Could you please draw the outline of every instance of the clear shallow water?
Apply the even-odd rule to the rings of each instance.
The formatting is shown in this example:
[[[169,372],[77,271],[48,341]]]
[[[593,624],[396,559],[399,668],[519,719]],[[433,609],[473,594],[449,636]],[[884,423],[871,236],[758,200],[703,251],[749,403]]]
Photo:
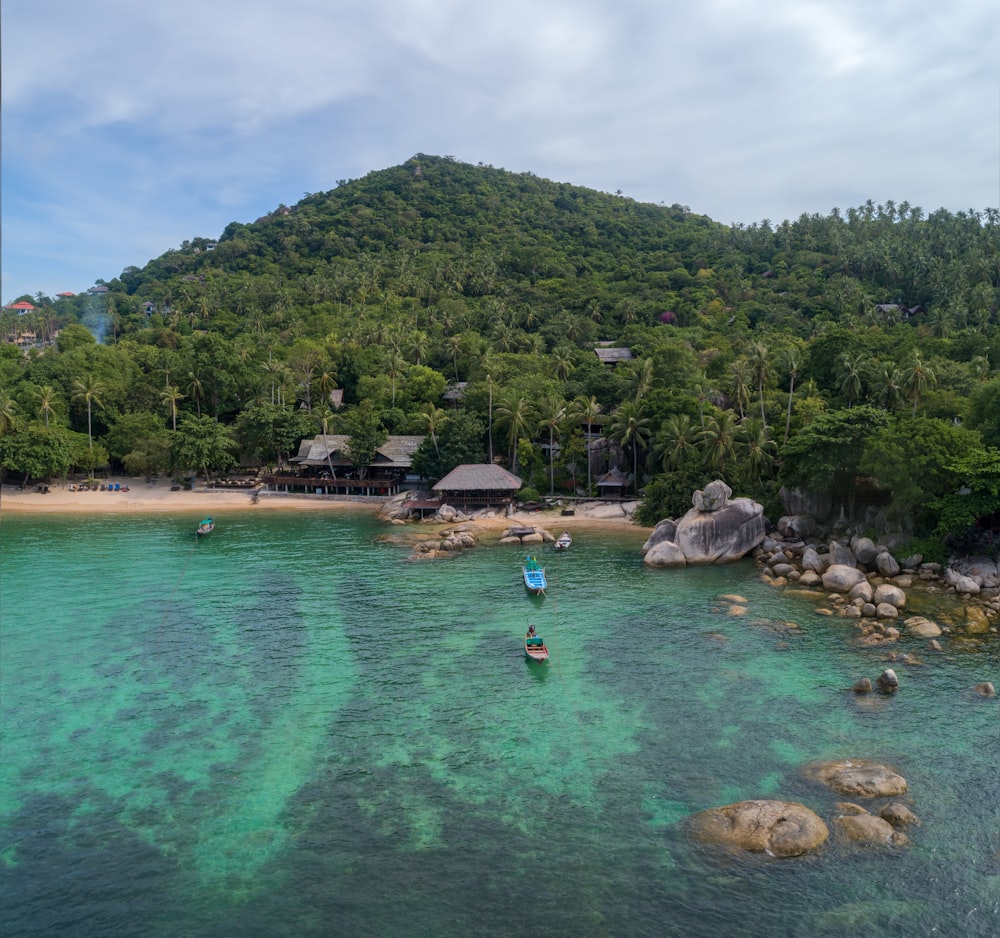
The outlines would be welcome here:
[[[375,540],[389,530],[362,514],[223,514],[212,537],[195,542],[196,517],[88,518],[5,516],[0,527],[0,710],[3,736],[0,764],[0,918],[5,935],[69,934],[164,935],[838,935],[875,930],[882,934],[994,935],[1000,920],[1000,707],[971,693],[973,683],[1000,675],[998,643],[951,646],[920,669],[900,667],[902,689],[896,697],[859,700],[846,690],[858,677],[878,675],[884,651],[852,647],[849,624],[812,615],[810,605],[762,585],[753,565],[651,572],[640,563],[638,533],[579,534],[568,554],[543,553],[551,587],[545,600],[524,594],[516,550],[486,546],[445,561],[408,563],[406,549]],[[909,779],[911,805],[924,822],[906,851],[849,851],[832,846],[799,861],[719,856],[688,842],[683,821],[694,811],[748,797],[800,799],[829,820],[837,797],[806,782],[798,771],[807,760],[849,756],[888,760]],[[553,654],[546,667],[526,663],[519,643],[528,620],[535,622]],[[730,617],[722,592],[748,598],[747,616]]]

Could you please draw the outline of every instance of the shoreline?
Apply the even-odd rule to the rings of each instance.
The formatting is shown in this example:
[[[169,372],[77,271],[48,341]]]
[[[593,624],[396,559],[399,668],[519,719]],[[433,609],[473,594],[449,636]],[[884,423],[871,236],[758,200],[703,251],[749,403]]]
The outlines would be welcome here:
[[[0,486],[0,514],[37,515],[152,514],[206,514],[237,510],[342,512],[359,511],[376,514],[390,499],[353,500],[311,495],[290,495],[282,493],[263,493],[253,502],[251,490],[226,490],[197,487],[192,490],[171,491],[170,482],[147,483],[143,478],[114,477],[104,481],[128,486],[128,491],[70,491],[68,483],[50,484],[46,494],[35,491],[34,487],[22,491],[20,486],[7,484]],[[436,522],[407,521],[401,526],[412,530],[448,528],[470,523],[492,530],[501,530],[513,525],[543,527],[557,536],[562,529],[597,528],[646,532],[652,529],[635,524],[622,513],[621,517],[605,517],[606,511],[594,516],[585,512],[566,517],[555,509],[550,511],[519,511],[510,515],[499,513],[491,518],[473,518],[468,521]]]

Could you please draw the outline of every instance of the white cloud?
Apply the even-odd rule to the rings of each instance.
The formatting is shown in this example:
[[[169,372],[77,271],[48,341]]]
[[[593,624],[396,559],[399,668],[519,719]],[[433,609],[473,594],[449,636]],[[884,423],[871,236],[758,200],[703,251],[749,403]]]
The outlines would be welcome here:
[[[998,204],[1000,109],[997,76],[998,21],[993,0],[960,0],[944,8],[922,0],[871,4],[857,0],[705,0],[700,4],[666,4],[656,0],[510,0],[505,4],[472,4],[458,0],[197,0],[151,5],[125,0],[38,0],[2,8],[4,299],[13,291],[64,288],[39,272],[83,254],[80,244],[99,245],[107,263],[88,277],[110,275],[186,238],[219,233],[229,220],[250,220],[276,204],[404,160],[415,152],[444,153],[654,201],[681,202],[722,221],[777,219],[887,198],[954,210]]]

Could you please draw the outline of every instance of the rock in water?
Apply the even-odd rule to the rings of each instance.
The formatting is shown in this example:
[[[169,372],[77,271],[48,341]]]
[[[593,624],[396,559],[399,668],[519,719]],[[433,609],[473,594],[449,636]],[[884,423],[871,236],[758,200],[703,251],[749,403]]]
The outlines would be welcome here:
[[[908,786],[906,780],[888,766],[866,760],[856,759],[819,762],[808,765],[803,770],[808,777],[825,785],[842,794],[872,798],[897,796],[906,792]]]
[[[829,830],[823,820],[808,808],[801,804],[767,800],[750,800],[700,812],[693,816],[690,823],[693,836],[702,842],[727,846],[755,852],[766,852],[777,857],[795,857],[811,851],[828,839]]]
[[[886,694],[894,693],[898,688],[898,677],[893,669],[886,669],[878,678],[876,682],[880,691]]]

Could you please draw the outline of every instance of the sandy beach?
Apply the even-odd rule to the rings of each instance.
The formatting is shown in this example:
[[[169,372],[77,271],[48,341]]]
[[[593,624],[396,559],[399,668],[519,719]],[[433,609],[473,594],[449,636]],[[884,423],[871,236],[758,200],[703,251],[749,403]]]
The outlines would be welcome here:
[[[35,485],[23,491],[16,485],[0,485],[0,513],[79,514],[188,513],[195,515],[215,514],[229,510],[251,510],[366,511],[376,514],[385,502],[374,499],[370,501],[341,500],[319,496],[293,495],[262,492],[255,501],[250,490],[226,490],[197,486],[191,490],[172,491],[170,482],[161,481],[151,484],[140,478],[117,477],[104,481],[121,486],[118,491],[72,491],[69,483],[49,484],[47,493],[38,492]],[[499,512],[492,518],[477,517],[474,523],[488,529],[501,530],[512,525],[543,527],[556,535],[562,530],[589,527],[604,527],[644,529],[632,524],[618,504],[594,501],[581,505],[573,516],[563,516],[559,510],[517,512],[509,516]]]
[[[264,493],[254,502],[250,490],[222,490],[198,486],[191,490],[171,491],[171,483],[162,481],[151,484],[142,479],[117,477],[104,481],[121,486],[120,491],[71,491],[69,483],[50,484],[48,493],[39,493],[33,485],[23,492],[17,485],[3,485],[0,489],[0,512],[21,513],[179,513],[208,514],[229,510],[307,509],[328,511],[349,508],[378,508],[375,504],[331,500],[309,496],[289,496]]]

